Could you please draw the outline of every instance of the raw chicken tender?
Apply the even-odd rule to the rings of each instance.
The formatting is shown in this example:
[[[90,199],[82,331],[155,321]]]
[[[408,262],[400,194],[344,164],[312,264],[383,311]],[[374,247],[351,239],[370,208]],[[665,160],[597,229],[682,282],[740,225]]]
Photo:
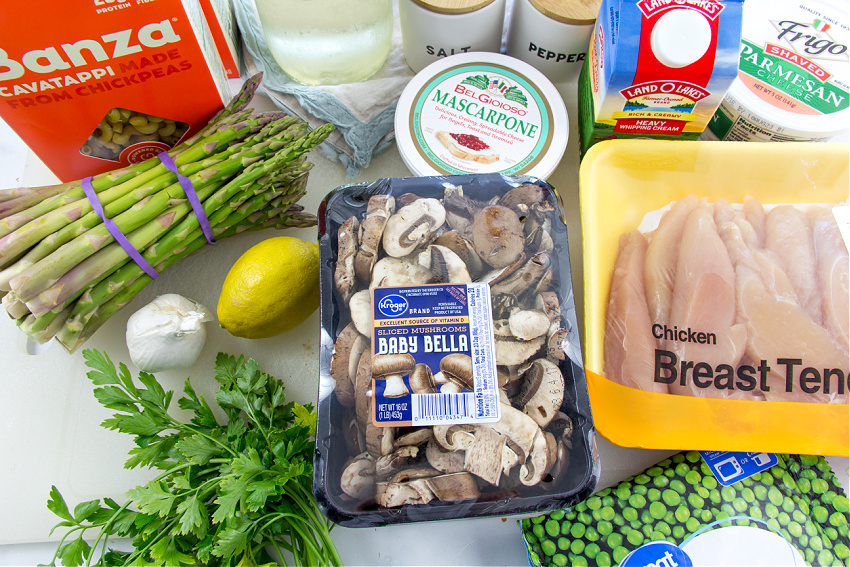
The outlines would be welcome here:
[[[619,254],[614,267],[606,316],[606,327],[603,347],[604,351],[603,372],[608,379],[629,387],[661,393],[668,393],[667,384],[654,382],[654,356],[656,342],[651,332],[651,322],[647,305],[642,273],[648,245],[645,236],[636,230],[621,237]]]
[[[810,210],[808,215],[812,225],[812,231],[817,262],[817,270],[823,299],[822,305],[823,325],[846,354],[850,349],[850,255],[844,242],[832,211],[822,207],[815,207]]]

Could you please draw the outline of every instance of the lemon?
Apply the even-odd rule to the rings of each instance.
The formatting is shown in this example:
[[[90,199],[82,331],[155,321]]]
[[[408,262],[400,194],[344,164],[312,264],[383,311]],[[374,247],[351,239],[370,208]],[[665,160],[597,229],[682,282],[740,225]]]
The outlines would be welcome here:
[[[271,337],[294,328],[300,324],[318,308],[320,295],[319,272],[320,257],[318,245],[292,237],[275,237],[260,242],[245,252],[233,265],[225,278],[217,307],[218,322],[234,336],[253,339]]]

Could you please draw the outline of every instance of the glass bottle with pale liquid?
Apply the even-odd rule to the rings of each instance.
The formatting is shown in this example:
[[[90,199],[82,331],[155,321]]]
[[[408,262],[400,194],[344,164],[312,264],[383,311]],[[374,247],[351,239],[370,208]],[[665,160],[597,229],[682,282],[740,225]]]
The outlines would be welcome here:
[[[274,59],[292,80],[307,85],[333,85],[361,81],[372,75],[382,67],[390,51],[393,25],[392,0],[255,0],[264,36]]]

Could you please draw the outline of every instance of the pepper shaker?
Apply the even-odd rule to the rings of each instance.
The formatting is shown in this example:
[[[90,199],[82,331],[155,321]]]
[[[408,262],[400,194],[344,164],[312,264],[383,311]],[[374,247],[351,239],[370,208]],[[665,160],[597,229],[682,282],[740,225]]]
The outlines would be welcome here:
[[[508,37],[507,54],[528,63],[542,72],[554,83],[575,82],[583,65],[589,45],[590,38],[602,0],[516,0],[513,6]]]
[[[484,51],[499,53],[501,46],[506,0],[399,0],[399,12],[405,60],[414,72],[418,72],[431,63],[448,56],[460,53]]]

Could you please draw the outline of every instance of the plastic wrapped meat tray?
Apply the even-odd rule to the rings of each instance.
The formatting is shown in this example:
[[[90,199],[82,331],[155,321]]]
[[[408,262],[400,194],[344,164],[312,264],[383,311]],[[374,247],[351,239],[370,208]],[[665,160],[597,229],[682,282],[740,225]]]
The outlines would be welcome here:
[[[567,231],[555,189],[537,178],[493,174],[385,179],[339,187],[324,198],[319,215],[321,262],[321,345],[317,443],[314,472],[314,495],[332,521],[350,527],[369,527],[404,522],[503,515],[551,510],[572,506],[592,494],[600,473],[576,319],[568,253]]]

